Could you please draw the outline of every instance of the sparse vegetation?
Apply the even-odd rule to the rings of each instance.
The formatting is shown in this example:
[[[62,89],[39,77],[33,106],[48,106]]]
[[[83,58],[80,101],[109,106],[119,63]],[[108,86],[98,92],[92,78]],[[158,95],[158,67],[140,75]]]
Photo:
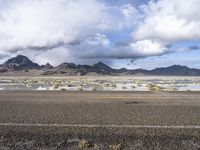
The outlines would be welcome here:
[[[116,77],[102,78],[98,78],[98,79],[90,77],[84,78],[79,79],[78,77],[74,78],[68,78],[68,77],[61,79],[56,77],[54,78],[30,78],[8,78],[4,77],[0,79],[1,83],[2,81],[1,89],[5,89],[4,86],[12,86],[11,90],[12,88],[13,90],[14,84],[18,90],[21,87],[29,89],[38,89],[42,86],[44,90],[66,90],[70,91],[73,90],[80,91],[84,90],[89,91],[95,91],[99,90],[106,91],[121,91],[119,90],[128,91],[138,91],[136,90],[143,91],[141,90],[148,91],[186,91],[190,90],[191,91],[200,91],[200,79],[198,78],[193,79],[193,78],[188,77],[188,79],[170,78],[164,79],[160,77],[147,79],[146,78],[142,79],[132,79],[128,77],[122,77],[114,78]]]
[[[60,90],[64,91],[68,90],[66,88],[61,88]]]
[[[115,145],[111,145],[109,146],[110,150],[121,150],[122,148],[121,144],[113,144]]]
[[[89,142],[85,140],[81,140],[78,145],[78,149],[81,150],[85,150],[90,147],[90,146]]]
[[[61,85],[60,84],[56,84],[54,87],[54,89],[58,89]]]
[[[122,86],[122,89],[127,89],[127,87],[126,86]]]
[[[100,146],[99,146],[96,144],[94,144],[93,150],[100,150]]]
[[[163,87],[159,86],[155,84],[149,84],[148,86],[150,91],[163,91]]]
[[[83,91],[83,87],[81,86],[77,88],[77,91]]]
[[[134,86],[130,86],[134,89],[137,87],[133,85]]]
[[[92,89],[92,91],[97,91],[97,86],[95,85]]]
[[[118,87],[117,86],[116,83],[112,83],[111,87],[114,88]]]

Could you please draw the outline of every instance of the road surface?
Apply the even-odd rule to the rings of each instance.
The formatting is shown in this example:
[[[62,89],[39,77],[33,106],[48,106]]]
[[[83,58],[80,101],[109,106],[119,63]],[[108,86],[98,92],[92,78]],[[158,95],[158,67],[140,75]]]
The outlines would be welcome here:
[[[103,149],[109,149],[106,146],[116,143],[120,143],[124,149],[175,149],[200,149],[200,92],[79,92],[57,91],[0,91],[0,149],[21,149],[22,147],[26,149],[40,149],[44,148],[51,149],[76,149],[80,139],[86,139],[100,145],[99,147]]]

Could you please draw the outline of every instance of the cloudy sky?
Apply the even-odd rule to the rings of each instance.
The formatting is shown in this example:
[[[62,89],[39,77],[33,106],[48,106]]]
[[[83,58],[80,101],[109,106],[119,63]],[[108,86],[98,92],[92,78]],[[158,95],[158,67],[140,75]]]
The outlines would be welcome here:
[[[199,11],[200,7],[200,0],[107,0],[0,0],[0,63],[11,57],[22,54],[41,64],[49,62],[54,65],[64,62],[73,62],[79,64],[93,64],[99,61],[102,61],[116,68],[126,67],[131,68],[142,68],[149,69],[162,66],[168,66],[174,64],[186,65],[192,67],[200,68],[200,15]]]

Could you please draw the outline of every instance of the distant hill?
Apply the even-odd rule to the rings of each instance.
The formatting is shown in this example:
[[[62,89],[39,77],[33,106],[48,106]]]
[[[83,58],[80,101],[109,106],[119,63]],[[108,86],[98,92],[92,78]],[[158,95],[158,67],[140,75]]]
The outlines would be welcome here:
[[[48,63],[45,65],[41,65],[40,67],[45,70],[52,69],[54,67],[50,64]]]
[[[0,66],[0,73],[13,72],[21,72],[23,73],[24,71],[28,72],[32,70],[36,71],[37,73],[37,70],[40,75],[60,75],[75,76],[80,75],[78,76],[87,75],[138,75],[147,75],[176,76],[200,76],[200,69],[188,68],[190,67],[185,66],[175,65],[167,67],[158,68],[151,70],[146,70],[140,69],[130,70],[125,68],[119,69],[114,69],[110,67],[102,62],[97,62],[99,63],[92,65],[94,66],[84,65],[77,65],[73,63],[68,63],[66,62],[54,67],[48,63],[45,65],[40,65],[31,61],[28,57],[22,55],[18,55],[17,57],[12,58],[8,60]]]
[[[174,65],[172,66],[167,67],[163,68],[165,67],[161,68],[157,68],[153,70],[150,71],[150,74],[157,75],[172,75],[177,76],[175,75],[185,76],[189,76],[187,75],[194,76],[200,76],[200,69],[195,69],[187,67],[187,66]]]
[[[100,70],[104,72],[110,73],[114,72],[114,69],[113,69],[105,64],[101,62],[99,62],[93,66],[95,68]]]
[[[88,74],[95,75],[102,75],[109,74],[109,73],[105,71],[100,68],[94,66],[84,65],[77,65],[73,63],[63,63],[55,67],[44,72],[44,75],[55,75],[59,74],[66,75],[90,75]]]
[[[25,56],[21,55],[17,55],[19,56],[12,58],[8,60],[3,64],[0,66],[1,70],[6,71],[18,71],[25,70],[36,69],[40,69],[40,67],[37,63],[33,63],[30,59]]]

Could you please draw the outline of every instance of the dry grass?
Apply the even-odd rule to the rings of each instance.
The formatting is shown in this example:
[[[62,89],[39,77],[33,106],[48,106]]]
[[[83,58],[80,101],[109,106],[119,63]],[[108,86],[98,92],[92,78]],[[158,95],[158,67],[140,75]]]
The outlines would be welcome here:
[[[83,87],[81,86],[77,88],[77,91],[83,91]]]
[[[94,146],[93,150],[100,150],[100,147],[96,144],[94,144]]]
[[[161,87],[155,84],[149,84],[148,86],[150,91],[163,91],[163,87]]]
[[[97,91],[97,86],[95,85],[92,89],[92,91]]]
[[[123,86],[122,89],[127,89],[127,87],[125,86]]]
[[[111,145],[109,146],[110,150],[121,150],[122,148],[121,144],[113,144],[115,145]]]
[[[89,148],[90,146],[89,142],[85,140],[81,140],[78,145],[78,149],[81,150],[85,150]]]

